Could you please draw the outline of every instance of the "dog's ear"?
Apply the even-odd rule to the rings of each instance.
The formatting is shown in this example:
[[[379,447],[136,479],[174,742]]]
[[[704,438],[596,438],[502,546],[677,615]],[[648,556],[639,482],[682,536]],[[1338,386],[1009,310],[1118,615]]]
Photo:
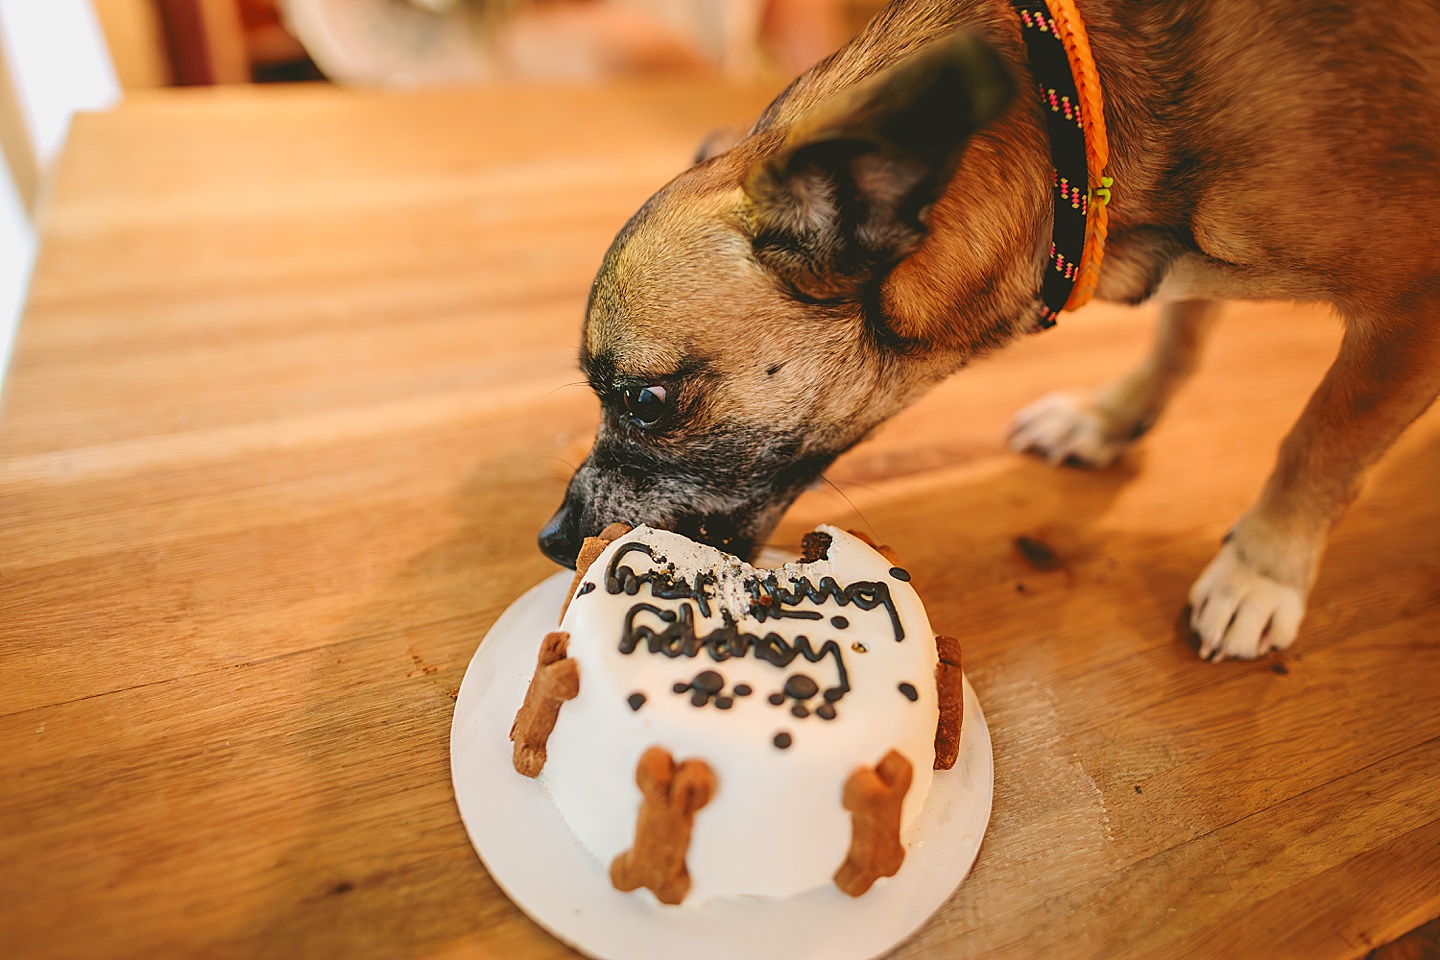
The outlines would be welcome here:
[[[717,128],[711,131],[702,141],[697,149],[693,162],[697,164],[706,161],[727,151],[742,141],[746,134],[746,129],[739,127],[730,126]]]
[[[926,233],[929,208],[943,193],[957,167],[965,144],[975,131],[998,116],[1014,93],[1014,82],[996,50],[973,33],[961,32],[936,42],[812,109],[794,124],[780,149],[752,166],[744,182],[755,256],[799,295],[822,301],[853,299],[921,245]]]

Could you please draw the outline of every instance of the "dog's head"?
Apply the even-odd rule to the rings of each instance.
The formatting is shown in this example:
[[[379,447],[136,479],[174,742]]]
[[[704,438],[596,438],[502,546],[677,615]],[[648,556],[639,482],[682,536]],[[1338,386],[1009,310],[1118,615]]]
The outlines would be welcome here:
[[[581,540],[614,521],[671,529],[746,557],[768,535],[785,509],[838,455],[956,365],[890,316],[883,281],[924,242],[935,206],[947,189],[971,135],[1002,112],[1014,89],[1009,73],[994,49],[972,35],[960,34],[935,43],[782,122],[775,106],[742,144],[689,170],[653,196],[616,237],[594,282],[584,326],[581,366],[602,403],[602,419],[592,451],[574,475],[562,506],[540,534],[541,549],[558,562],[573,565]]]

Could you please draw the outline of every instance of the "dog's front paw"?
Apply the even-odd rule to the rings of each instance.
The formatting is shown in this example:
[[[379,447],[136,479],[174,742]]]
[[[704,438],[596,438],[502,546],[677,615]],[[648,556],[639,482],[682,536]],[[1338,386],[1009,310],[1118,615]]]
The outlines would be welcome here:
[[[1261,572],[1241,551],[1234,540],[1224,545],[1193,586],[1189,594],[1191,627],[1200,638],[1200,657],[1216,662],[1227,658],[1252,659],[1274,650],[1282,650],[1294,643],[1305,609],[1307,593]]]
[[[1070,392],[1056,392],[1046,396],[1019,411],[1011,421],[1008,440],[1015,451],[1037,453],[1053,465],[1067,463],[1094,468],[1103,468],[1114,462],[1128,446],[1134,434],[1133,430],[1119,431],[1108,415],[1088,396]]]

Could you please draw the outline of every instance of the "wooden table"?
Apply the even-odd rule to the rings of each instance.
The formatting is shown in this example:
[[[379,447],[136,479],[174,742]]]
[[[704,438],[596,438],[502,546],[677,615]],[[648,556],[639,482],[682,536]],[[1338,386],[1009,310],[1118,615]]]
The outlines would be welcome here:
[[[451,794],[446,744],[456,688],[484,631],[519,593],[554,570],[533,546],[592,430],[598,408],[574,369],[578,327],[590,278],[613,232],[713,126],[755,114],[760,94],[694,87],[363,95],[322,88],[164,94],[78,121],[44,220],[43,246],[0,418],[0,949],[11,958],[140,957],[550,958],[572,956],[504,899],[469,846]],[[990,719],[996,759],[994,817],[973,875],[897,958],[1356,957],[1440,914],[1440,414],[1433,410],[1397,445],[1335,535],[1299,645],[1277,661],[1201,664],[1176,628],[1186,589],[1267,473],[1273,449],[1334,352],[1338,325],[1312,308],[1231,306],[1198,378],[1139,450],[1111,472],[1057,471],[1004,450],[1002,429],[1012,410],[1052,386],[1098,383],[1142,354],[1152,310],[1095,306],[947,383],[833,468],[834,487],[807,492],[778,532],[785,544],[820,519],[871,529],[904,555],[940,629],[964,638],[968,670]],[[1061,566],[1034,570],[1013,545],[1021,534],[1049,543]]]

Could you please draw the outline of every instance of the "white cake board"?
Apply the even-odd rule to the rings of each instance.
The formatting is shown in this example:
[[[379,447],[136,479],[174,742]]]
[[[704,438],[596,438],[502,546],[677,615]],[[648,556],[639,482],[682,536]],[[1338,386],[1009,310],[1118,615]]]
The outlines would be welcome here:
[[[885,955],[919,929],[965,878],[976,858],[990,816],[993,790],[993,754],[986,722],[969,679],[964,682],[964,718],[959,757],[953,770],[936,772],[930,794],[914,827],[903,866],[895,877],[880,880],[863,897],[851,898],[831,885],[785,901],[725,897],[699,906],[661,906],[647,891],[624,894],[611,887],[607,869],[576,841],[540,783],[517,774],[512,765],[511,723],[522,702],[545,633],[554,630],[573,575],[563,570],[537,585],[512,604],[492,627],[471,661],[460,688],[451,730],[451,769],[457,803],[469,837],[495,882],[526,914],[566,944],[597,960],[805,960],[870,960]]]

